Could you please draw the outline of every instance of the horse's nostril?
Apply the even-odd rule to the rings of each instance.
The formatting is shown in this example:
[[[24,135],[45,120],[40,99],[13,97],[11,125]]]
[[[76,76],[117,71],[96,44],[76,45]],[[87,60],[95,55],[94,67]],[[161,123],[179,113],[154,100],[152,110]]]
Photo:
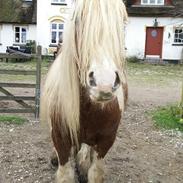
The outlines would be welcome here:
[[[97,86],[96,83],[96,81],[94,77],[94,72],[93,71],[89,73],[89,85],[93,87],[96,86]]]
[[[110,92],[100,92],[101,93],[99,94],[105,98],[111,98],[112,97],[112,93]]]
[[[94,76],[94,72],[93,71],[89,73],[89,78],[93,78]]]
[[[115,72],[116,76],[116,79],[114,84],[114,88],[118,88],[118,87],[120,84],[120,78],[118,72]]]

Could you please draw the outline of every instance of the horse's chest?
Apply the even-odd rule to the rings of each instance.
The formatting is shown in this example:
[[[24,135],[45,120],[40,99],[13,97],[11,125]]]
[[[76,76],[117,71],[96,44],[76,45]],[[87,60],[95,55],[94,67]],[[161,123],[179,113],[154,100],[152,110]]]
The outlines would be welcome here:
[[[96,145],[98,140],[101,138],[105,137],[106,138],[115,135],[120,121],[121,115],[121,113],[117,100],[113,100],[115,101],[111,102],[103,107],[99,104],[95,104],[90,102],[88,102],[81,104],[80,122],[81,136],[81,141],[86,143],[90,145]]]

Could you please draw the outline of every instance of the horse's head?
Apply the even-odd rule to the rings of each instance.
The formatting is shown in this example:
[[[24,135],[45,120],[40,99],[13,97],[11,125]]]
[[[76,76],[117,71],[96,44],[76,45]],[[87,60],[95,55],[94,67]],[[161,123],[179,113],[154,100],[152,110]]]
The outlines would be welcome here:
[[[119,88],[121,84],[120,78],[119,75],[118,70],[114,63],[111,59],[103,58],[105,59],[99,60],[101,61],[95,60],[93,60],[90,66],[89,70],[87,74],[87,83],[89,90],[90,97],[93,101],[98,102],[107,102],[111,100],[115,97],[116,92]]]

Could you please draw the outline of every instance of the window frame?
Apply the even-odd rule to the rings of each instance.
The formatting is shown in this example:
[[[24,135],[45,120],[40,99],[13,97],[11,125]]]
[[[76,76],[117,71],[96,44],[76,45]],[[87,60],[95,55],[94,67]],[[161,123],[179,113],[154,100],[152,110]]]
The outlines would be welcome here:
[[[61,0],[56,0],[59,2],[54,2],[54,0],[51,0],[51,5],[67,5],[67,3],[68,5],[67,0],[64,0],[64,2],[61,2]]]
[[[174,34],[173,39],[173,44],[176,45],[183,45],[183,38],[178,38],[180,37],[176,38],[175,36],[176,34],[180,35],[178,34],[183,34],[183,27],[175,27],[173,31],[174,31],[173,34]],[[175,31],[177,30],[181,29],[182,29],[182,33],[176,33]],[[181,41],[182,42],[177,42],[174,40],[178,39],[176,40],[180,39]]]
[[[59,42],[60,38],[59,33],[63,34],[64,30],[64,27],[65,25],[63,21],[53,21],[51,22],[50,23],[50,45],[52,45],[57,46]],[[52,42],[52,33],[55,32],[56,32],[56,43]],[[52,26],[54,24],[56,24],[56,29],[53,29]],[[59,25],[62,24],[63,28],[61,29],[59,29]]]
[[[14,28],[14,42],[13,40],[14,44],[26,44],[27,40],[28,27],[27,26],[23,26],[15,25]],[[17,43],[16,38],[16,34],[17,32],[18,33],[17,31],[16,33],[16,29],[16,28],[20,28],[19,29],[19,40]],[[26,33],[25,38],[25,42],[23,42],[22,36],[23,32],[22,29],[23,29],[27,30],[24,32]]]
[[[150,5],[155,6],[160,6],[165,5],[165,0],[163,0],[163,2],[162,3],[158,3],[158,0],[155,0],[155,3],[151,4],[153,3],[150,3],[150,0],[147,0],[147,3],[144,3],[143,0],[141,0],[141,5],[145,5],[152,6]]]

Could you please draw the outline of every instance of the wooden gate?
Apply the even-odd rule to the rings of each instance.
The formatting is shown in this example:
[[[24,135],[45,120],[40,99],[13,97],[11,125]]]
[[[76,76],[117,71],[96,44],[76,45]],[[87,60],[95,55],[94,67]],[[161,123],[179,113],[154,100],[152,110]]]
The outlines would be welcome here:
[[[40,92],[41,72],[41,60],[42,62],[41,53],[41,46],[38,46],[37,49],[37,54],[35,55],[31,55],[31,57],[36,59],[37,61],[36,66],[36,70],[4,70],[0,69],[0,75],[31,75],[36,75],[36,80],[34,84],[27,83],[7,82],[0,82],[0,92],[4,94],[4,96],[0,95],[0,101],[4,101],[2,100],[9,101],[14,101],[22,106],[21,107],[21,108],[8,109],[6,108],[0,108],[0,113],[34,113],[37,120],[38,116],[39,118],[40,99]],[[16,96],[7,90],[6,88],[35,88],[35,95],[33,96]],[[35,104],[34,107],[33,107],[25,102],[28,101],[34,101]],[[13,58],[11,55],[10,58]],[[8,56],[5,58],[9,58]]]

